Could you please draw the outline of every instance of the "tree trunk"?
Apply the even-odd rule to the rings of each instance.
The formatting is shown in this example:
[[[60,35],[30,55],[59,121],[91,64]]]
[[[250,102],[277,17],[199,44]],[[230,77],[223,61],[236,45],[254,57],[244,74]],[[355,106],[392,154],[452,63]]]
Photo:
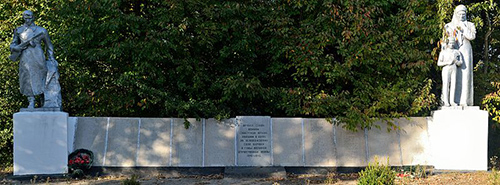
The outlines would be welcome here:
[[[483,73],[487,73],[488,72],[489,58],[489,54],[490,46],[489,48],[490,37],[493,31],[492,24],[491,26],[491,21],[489,16],[489,12],[486,12],[486,16],[487,20],[486,21],[488,26],[488,30],[486,34],[485,35],[484,39],[483,56],[484,68]]]

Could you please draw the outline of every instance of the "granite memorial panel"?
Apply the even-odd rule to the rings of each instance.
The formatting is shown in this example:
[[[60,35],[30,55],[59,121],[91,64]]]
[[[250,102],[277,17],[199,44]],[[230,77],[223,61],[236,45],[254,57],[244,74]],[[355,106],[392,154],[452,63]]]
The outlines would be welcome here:
[[[237,166],[271,166],[272,162],[271,123],[270,125],[271,118],[268,116],[239,116],[236,118],[238,126],[236,127],[237,133]]]

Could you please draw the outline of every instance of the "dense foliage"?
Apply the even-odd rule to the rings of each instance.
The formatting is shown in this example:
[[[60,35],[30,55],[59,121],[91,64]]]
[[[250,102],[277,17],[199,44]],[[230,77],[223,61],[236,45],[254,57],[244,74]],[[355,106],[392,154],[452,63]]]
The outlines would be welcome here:
[[[0,38],[3,42],[0,48],[0,80],[4,84],[0,89],[0,164],[11,160],[12,148],[12,114],[28,103],[18,90],[17,63],[8,60],[12,29],[22,24],[21,12],[26,9],[32,9],[37,17],[35,22],[49,30],[60,66],[64,110],[75,116],[208,117],[225,118],[237,115],[295,116],[337,118],[335,123],[353,131],[361,127],[372,128],[374,119],[406,116],[425,115],[438,106],[436,99],[440,90],[440,70],[435,65],[442,25],[450,19],[454,6],[462,2],[470,7],[472,20],[478,25],[478,35],[474,43],[476,69],[476,105],[482,104],[498,115],[500,108],[497,92],[498,74],[499,39],[498,6],[491,0],[479,1],[357,0],[270,1],[252,0],[245,1],[185,0],[164,1],[160,0],[34,0],[30,1],[4,0],[0,3]]]

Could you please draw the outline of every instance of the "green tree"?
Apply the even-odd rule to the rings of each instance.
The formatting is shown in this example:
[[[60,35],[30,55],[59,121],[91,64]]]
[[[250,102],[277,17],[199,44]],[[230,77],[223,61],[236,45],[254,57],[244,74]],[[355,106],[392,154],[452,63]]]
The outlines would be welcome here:
[[[430,90],[429,73],[434,62],[430,51],[439,39],[439,24],[433,16],[434,6],[424,1],[376,1],[359,0],[355,1],[301,1],[279,2],[273,16],[286,21],[284,25],[278,23],[269,29],[277,30],[276,34],[285,49],[282,53],[288,63],[286,67],[293,69],[293,77],[295,84],[285,98],[282,105],[289,115],[303,116],[334,117],[346,128],[354,130],[358,127],[372,127],[374,119],[413,115],[428,111],[431,106],[435,104],[435,99]]]

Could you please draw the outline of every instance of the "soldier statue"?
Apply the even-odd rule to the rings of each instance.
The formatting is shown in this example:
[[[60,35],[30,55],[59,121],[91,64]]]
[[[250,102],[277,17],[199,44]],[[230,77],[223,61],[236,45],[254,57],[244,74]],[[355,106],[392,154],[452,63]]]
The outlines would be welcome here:
[[[48,32],[45,28],[38,26],[34,24],[34,16],[32,11],[26,9],[22,15],[25,22],[23,25],[14,30],[13,40],[10,46],[11,52],[10,59],[14,61],[19,61],[19,76],[20,90],[22,94],[28,97],[29,104],[28,109],[35,109],[35,96],[38,95],[44,94],[44,99],[43,108],[61,109],[61,89],[58,81],[59,75],[57,67],[58,64],[54,57],[53,47]],[[42,46],[42,42],[45,47],[45,52]],[[46,58],[45,53],[47,53],[48,61]]]

